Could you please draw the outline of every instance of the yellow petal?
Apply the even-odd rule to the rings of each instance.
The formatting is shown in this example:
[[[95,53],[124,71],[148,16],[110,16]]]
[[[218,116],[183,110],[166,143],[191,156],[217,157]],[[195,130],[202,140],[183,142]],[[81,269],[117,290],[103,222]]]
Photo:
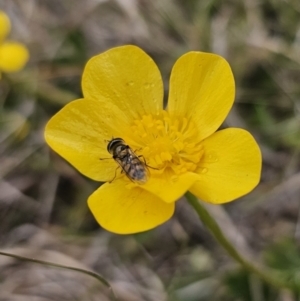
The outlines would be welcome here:
[[[29,53],[26,47],[22,44],[15,42],[4,42],[0,47],[0,69],[5,72],[15,72],[20,70],[24,67],[27,62],[29,58]]]
[[[198,52],[189,52],[178,59],[173,68],[170,80],[170,88],[168,106],[168,111],[173,115],[191,117],[198,129],[200,141],[216,131],[225,119],[233,103],[235,91],[235,87],[234,80],[231,69],[227,61],[218,55]]]
[[[109,102],[125,112],[130,120],[139,119],[144,115],[152,114],[156,115],[163,109],[163,89],[161,76],[157,67],[151,58],[144,52],[136,46],[123,46],[111,49],[90,59],[87,64],[84,70],[82,82],[82,86],[84,98],[96,100],[102,102]]]
[[[107,151],[108,140],[112,139],[112,136],[119,137],[119,130],[124,128],[121,119],[122,115],[117,115],[118,111],[116,112],[112,106],[108,103],[102,105],[98,102],[81,99],[72,102],[67,105],[54,116],[50,120],[46,125],[45,134],[45,138],[50,147],[68,161],[82,173],[87,176],[95,180],[104,181],[109,181],[113,179],[118,165],[113,159],[101,160],[99,158],[111,158],[111,156]],[[113,116],[120,116],[113,120]]]
[[[140,187],[152,193],[161,199],[165,202],[170,203],[177,201],[180,197],[184,195],[195,182],[199,177],[194,173],[187,172],[181,175],[176,175],[172,174],[164,173],[160,175],[154,175],[150,176],[147,182]]]
[[[112,232],[123,234],[137,233],[151,229],[161,224],[170,219],[174,212],[174,204],[167,204],[154,195],[138,187],[128,189],[127,181],[117,180],[111,183],[107,183],[103,185],[89,197],[88,202],[89,207],[98,223],[104,228]]]
[[[4,40],[4,39],[8,34],[10,32],[11,26],[10,21],[8,17],[4,12],[0,10],[0,42]]]
[[[250,133],[244,130],[236,128],[229,128],[215,133],[203,141],[204,153],[200,163],[201,165],[198,171],[199,179],[190,189],[192,193],[204,201],[216,204],[228,202],[240,197],[250,192],[259,183],[261,172],[262,159],[260,150],[256,142]]]

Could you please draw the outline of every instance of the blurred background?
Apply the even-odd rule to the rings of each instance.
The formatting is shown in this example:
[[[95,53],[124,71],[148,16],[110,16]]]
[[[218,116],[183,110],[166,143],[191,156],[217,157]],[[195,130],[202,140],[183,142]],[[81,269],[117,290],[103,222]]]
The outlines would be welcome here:
[[[13,29],[9,38],[24,43],[30,49],[30,60],[25,69],[19,73],[3,75],[0,84],[0,249],[14,254],[97,271],[109,281],[121,301],[204,301],[208,300],[265,301],[287,301],[300,300],[300,225],[299,221],[300,175],[300,0],[250,0],[236,1],[206,0],[87,0],[83,1],[67,0],[0,0],[0,8],[9,15]],[[100,184],[87,179],[48,148],[43,139],[44,124],[68,102],[81,96],[81,76],[84,65],[90,57],[116,45],[136,44],[145,50],[157,63],[162,73],[167,94],[169,77],[172,66],[180,55],[191,50],[213,52],[224,56],[230,63],[236,80],[237,92],[235,105],[224,126],[242,127],[251,132],[260,144],[264,161],[261,183],[253,192],[237,201],[223,206],[206,207],[216,219],[226,235],[240,252],[271,270],[273,274],[294,284],[294,290],[268,284],[232,260],[206,229],[185,200],[178,201],[175,215],[170,221],[151,231],[135,235],[123,236],[112,234],[100,228],[87,208],[86,199]],[[0,300],[33,300],[37,301],[60,300],[113,300],[107,288],[89,276],[72,271],[57,269],[0,256]]]

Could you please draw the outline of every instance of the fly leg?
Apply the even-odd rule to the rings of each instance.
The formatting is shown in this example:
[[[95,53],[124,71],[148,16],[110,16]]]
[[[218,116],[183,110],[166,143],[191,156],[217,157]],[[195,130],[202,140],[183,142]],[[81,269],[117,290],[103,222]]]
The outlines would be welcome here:
[[[139,155],[138,158],[142,158],[146,167],[156,170],[160,170],[157,168],[155,168],[148,165],[143,155]]]
[[[117,174],[117,170],[121,167],[119,165],[115,170],[115,174],[112,180],[108,181],[108,183],[112,183],[115,179]],[[122,169],[121,174],[123,171]]]

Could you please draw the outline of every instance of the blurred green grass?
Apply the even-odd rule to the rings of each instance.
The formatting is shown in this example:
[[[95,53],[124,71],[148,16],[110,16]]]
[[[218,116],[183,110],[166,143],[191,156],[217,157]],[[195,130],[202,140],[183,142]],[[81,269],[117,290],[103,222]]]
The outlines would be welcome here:
[[[296,0],[229,1],[167,0],[160,1],[132,0],[42,1],[1,0],[0,8],[8,13],[13,24],[11,37],[26,44],[30,48],[31,59],[26,69],[14,75],[4,75],[0,83],[0,216],[1,220],[0,235],[1,247],[30,256],[45,256],[46,251],[56,251],[45,258],[49,260],[66,262],[65,256],[99,272],[112,282],[121,300],[170,300],[175,301],[234,300],[238,301],[299,300],[299,289],[291,291],[271,286],[245,271],[229,258],[213,239],[184,201],[180,201],[173,219],[159,228],[139,235],[124,237],[111,234],[99,229],[86,205],[86,198],[100,185],[81,175],[47,147],[42,137],[46,121],[65,104],[81,95],[81,74],[86,61],[93,55],[117,45],[136,44],[150,54],[157,63],[162,73],[167,95],[169,74],[176,59],[186,51],[195,50],[218,53],[226,58],[232,67],[237,87],[237,94],[234,108],[225,122],[225,126],[243,127],[254,135],[262,148],[264,163],[261,183],[254,192],[219,209],[231,223],[220,222],[225,232],[239,243],[241,237],[249,252],[280,276],[287,277],[299,287],[299,208],[300,84],[300,2]],[[96,284],[75,275],[0,258],[0,299],[9,300],[69,300],[107,300],[105,289],[99,291]]]

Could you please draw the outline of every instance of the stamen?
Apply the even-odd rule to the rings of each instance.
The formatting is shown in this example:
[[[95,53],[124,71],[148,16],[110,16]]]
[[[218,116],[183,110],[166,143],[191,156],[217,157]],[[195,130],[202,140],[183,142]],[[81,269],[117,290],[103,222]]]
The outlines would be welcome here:
[[[192,121],[184,117],[171,117],[167,111],[162,111],[161,115],[155,116],[149,115],[145,115],[139,120],[134,120],[131,128],[131,132],[127,135],[132,137],[132,133],[136,137],[135,141],[139,141],[137,149],[140,149],[139,154],[143,155],[148,165],[154,168],[151,172],[156,173],[155,169],[159,170],[159,173],[167,168],[175,174],[179,175],[188,171],[194,171],[200,161],[203,154],[203,147],[197,142],[199,141],[196,127]]]

